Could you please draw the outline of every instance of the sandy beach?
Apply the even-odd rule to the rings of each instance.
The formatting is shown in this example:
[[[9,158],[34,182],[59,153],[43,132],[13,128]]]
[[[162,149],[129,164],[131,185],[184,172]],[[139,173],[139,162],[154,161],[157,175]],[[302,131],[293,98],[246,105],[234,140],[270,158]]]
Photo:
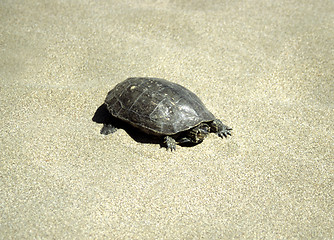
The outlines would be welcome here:
[[[41,1],[2,0],[0,4],[0,96],[1,100],[0,185],[0,239],[334,239],[334,233],[334,27],[334,2],[329,0],[320,1],[302,0],[191,1],[181,0],[109,1],[105,0]],[[183,85],[198,95],[212,113],[233,129],[232,136],[223,140],[212,134],[201,144],[191,147],[178,146],[175,152],[167,151],[158,144],[138,142],[122,129],[108,136],[100,134],[101,125],[91,120],[104,100],[109,90],[128,77],[159,77]]]

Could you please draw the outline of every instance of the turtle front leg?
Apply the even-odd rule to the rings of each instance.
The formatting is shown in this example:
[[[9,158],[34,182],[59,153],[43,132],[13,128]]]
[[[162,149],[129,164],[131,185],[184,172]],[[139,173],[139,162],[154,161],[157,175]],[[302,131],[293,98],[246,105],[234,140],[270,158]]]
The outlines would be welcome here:
[[[219,137],[224,138],[224,137],[226,138],[229,134],[231,137],[231,130],[233,129],[223,124],[219,119],[216,119],[212,121],[210,125],[210,132],[216,133]]]
[[[117,128],[111,124],[104,124],[101,130],[100,131],[101,134],[107,135],[113,133],[117,131]]]
[[[175,151],[176,149],[176,144],[177,144],[175,140],[174,138],[173,140],[173,138],[169,136],[165,136],[164,138],[164,142],[166,145],[167,150]]]

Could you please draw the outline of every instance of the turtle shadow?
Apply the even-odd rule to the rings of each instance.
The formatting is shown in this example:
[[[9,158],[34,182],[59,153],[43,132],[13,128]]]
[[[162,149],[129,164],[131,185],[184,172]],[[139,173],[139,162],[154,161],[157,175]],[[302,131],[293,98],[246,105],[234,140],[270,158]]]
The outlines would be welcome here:
[[[159,144],[161,148],[166,147],[164,143],[163,142],[163,138],[161,137],[148,134],[136,128],[130,124],[112,116],[109,112],[105,103],[98,107],[98,108],[94,114],[92,121],[93,121],[100,124],[111,124],[116,127],[116,128],[125,130],[130,137],[137,142],[147,144]],[[192,147],[198,144],[193,143],[182,143],[178,145],[184,147]]]
[[[96,111],[92,119],[94,122],[102,124],[111,124],[117,128],[122,129],[126,131],[128,135],[136,141],[142,143],[153,144],[157,144],[161,142],[161,139],[155,136],[149,135],[143,132],[129,124],[123,121],[112,116],[109,112],[106,105],[102,104]]]

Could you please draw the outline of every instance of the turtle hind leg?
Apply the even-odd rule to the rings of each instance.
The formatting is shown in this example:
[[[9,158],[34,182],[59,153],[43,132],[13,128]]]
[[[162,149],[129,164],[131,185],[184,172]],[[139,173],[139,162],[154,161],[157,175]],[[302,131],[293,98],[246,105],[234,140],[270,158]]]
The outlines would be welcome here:
[[[231,132],[232,128],[228,127],[229,126],[223,124],[219,119],[216,119],[212,121],[210,125],[210,131],[217,134],[217,135],[222,138],[226,137],[225,138],[229,135],[231,136]]]
[[[167,150],[175,151],[176,149],[177,142],[176,144],[175,138],[174,140],[173,138],[169,136],[165,136],[164,139],[164,143],[166,146]]]
[[[100,129],[100,133],[106,135],[111,134],[117,131],[117,129],[114,125],[110,124],[104,124],[101,130]]]

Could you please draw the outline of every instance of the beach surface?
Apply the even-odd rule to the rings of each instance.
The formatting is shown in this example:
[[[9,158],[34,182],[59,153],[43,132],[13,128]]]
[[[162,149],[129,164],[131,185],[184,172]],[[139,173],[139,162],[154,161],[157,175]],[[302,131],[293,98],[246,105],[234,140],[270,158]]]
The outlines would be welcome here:
[[[329,0],[320,1],[304,0],[188,1],[184,0],[168,1],[109,1],[105,0],[41,1],[1,0],[0,5],[0,123],[0,239],[334,239],[334,233],[334,35],[334,2]],[[198,95],[212,113],[233,129],[231,138],[222,139],[212,134],[201,144],[191,147],[178,146],[175,152],[167,151],[158,144],[137,142],[123,128],[108,136],[99,134],[102,125],[91,120],[103,102],[109,90],[128,77],[159,77],[183,85]]]

